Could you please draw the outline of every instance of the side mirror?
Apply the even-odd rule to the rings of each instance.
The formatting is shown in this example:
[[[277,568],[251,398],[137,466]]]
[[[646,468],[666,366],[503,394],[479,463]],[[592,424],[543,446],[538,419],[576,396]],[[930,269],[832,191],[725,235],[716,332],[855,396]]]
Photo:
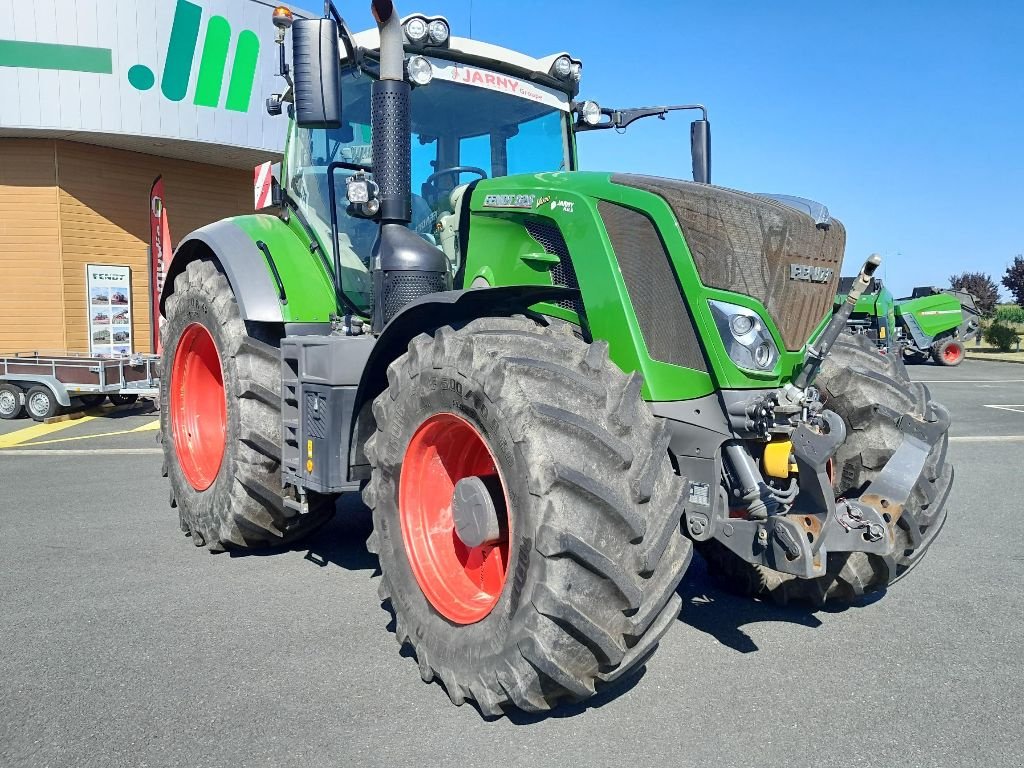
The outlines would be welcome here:
[[[334,19],[296,19],[292,25],[294,102],[296,123],[303,128],[340,128],[342,120],[341,89],[339,70],[340,57],[338,24]]]
[[[694,182],[710,184],[711,166],[710,123],[705,118],[691,122],[691,151],[693,178]]]

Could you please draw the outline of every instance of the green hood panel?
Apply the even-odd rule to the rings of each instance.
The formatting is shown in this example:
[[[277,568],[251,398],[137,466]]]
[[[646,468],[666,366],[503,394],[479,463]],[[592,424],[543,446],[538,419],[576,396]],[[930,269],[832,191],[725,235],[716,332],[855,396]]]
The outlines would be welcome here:
[[[585,306],[586,324],[594,338],[608,341],[610,357],[624,370],[643,374],[645,398],[660,401],[680,400],[703,396],[721,388],[761,388],[777,386],[791,379],[802,363],[807,344],[788,352],[777,326],[760,300],[722,288],[710,288],[702,283],[687,241],[670,205],[658,194],[613,182],[611,174],[588,172],[557,172],[482,180],[475,188],[470,202],[469,233],[463,285],[482,280],[491,285],[553,284],[551,262],[530,257],[550,250],[526,228],[530,221],[557,227],[571,260]],[[703,365],[683,366],[654,358],[647,346],[639,317],[652,308],[634,307],[624,274],[600,210],[603,201],[640,213],[656,226],[662,253],[651,253],[650,259],[667,258],[675,279],[674,297],[685,309],[698,340],[703,341]],[[733,303],[756,311],[781,352],[772,371],[760,374],[739,369],[729,358],[708,306],[710,298]],[[576,312],[564,305],[540,305],[536,308],[546,314],[577,322]],[[813,339],[828,320],[825,311],[809,337]],[[669,310],[655,306],[654,313]]]

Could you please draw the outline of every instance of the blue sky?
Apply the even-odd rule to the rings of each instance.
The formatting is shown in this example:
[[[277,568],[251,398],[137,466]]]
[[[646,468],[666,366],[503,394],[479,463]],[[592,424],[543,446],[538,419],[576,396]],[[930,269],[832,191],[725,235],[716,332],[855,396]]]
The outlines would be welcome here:
[[[874,1],[718,0],[703,3],[593,0],[578,2],[474,0],[471,36],[538,56],[565,49],[584,61],[583,96],[613,107],[699,102],[707,104],[713,128],[713,182],[748,191],[788,193],[820,200],[844,223],[848,232],[845,272],[852,272],[871,251],[884,255],[884,277],[901,296],[915,285],[946,284],[950,274],[967,269],[990,272],[997,282],[1010,261],[1024,246],[1024,4],[994,0],[979,3],[913,0]],[[624,136],[610,132],[581,136],[581,164],[584,169],[638,172],[689,178],[688,113],[679,113],[665,122],[654,119],[635,123]],[[470,36],[470,0],[395,2],[404,15],[415,11],[447,15],[457,36]],[[368,1],[338,3],[353,29],[369,27]]]

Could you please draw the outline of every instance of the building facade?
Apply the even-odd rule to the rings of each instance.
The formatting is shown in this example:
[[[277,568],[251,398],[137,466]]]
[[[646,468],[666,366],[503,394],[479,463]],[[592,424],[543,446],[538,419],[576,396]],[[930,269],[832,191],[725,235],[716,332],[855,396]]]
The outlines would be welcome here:
[[[212,220],[253,210],[253,166],[281,156],[286,120],[267,116],[263,103],[270,92],[282,90],[270,16],[273,4],[256,0],[37,0],[20,6],[0,35],[0,263],[0,353],[89,351],[87,264],[126,267],[130,270],[132,352],[150,352],[150,188],[162,176],[173,241]]]

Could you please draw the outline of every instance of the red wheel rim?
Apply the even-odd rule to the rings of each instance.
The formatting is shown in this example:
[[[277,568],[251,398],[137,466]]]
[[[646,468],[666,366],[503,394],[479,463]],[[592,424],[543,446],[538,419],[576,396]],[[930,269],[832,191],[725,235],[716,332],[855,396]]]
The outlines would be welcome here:
[[[175,451],[182,471],[189,483],[198,491],[204,491],[211,486],[219,473],[226,445],[226,402],[221,364],[215,341],[208,330],[202,324],[194,323],[187,326],[179,341],[172,365],[170,391],[170,415]]]
[[[961,359],[962,351],[958,344],[950,344],[945,349],[943,353],[944,358],[947,363],[956,363]]]
[[[461,417],[446,412],[429,417],[415,432],[405,452],[399,484],[399,507],[403,542],[412,571],[423,594],[440,614],[456,624],[472,624],[487,616],[499,599],[506,581],[509,547],[508,495],[493,454],[479,430]],[[500,540],[475,547],[468,547],[456,533],[452,509],[454,489],[459,480],[472,476],[498,478],[504,498],[494,501],[499,513]]]

